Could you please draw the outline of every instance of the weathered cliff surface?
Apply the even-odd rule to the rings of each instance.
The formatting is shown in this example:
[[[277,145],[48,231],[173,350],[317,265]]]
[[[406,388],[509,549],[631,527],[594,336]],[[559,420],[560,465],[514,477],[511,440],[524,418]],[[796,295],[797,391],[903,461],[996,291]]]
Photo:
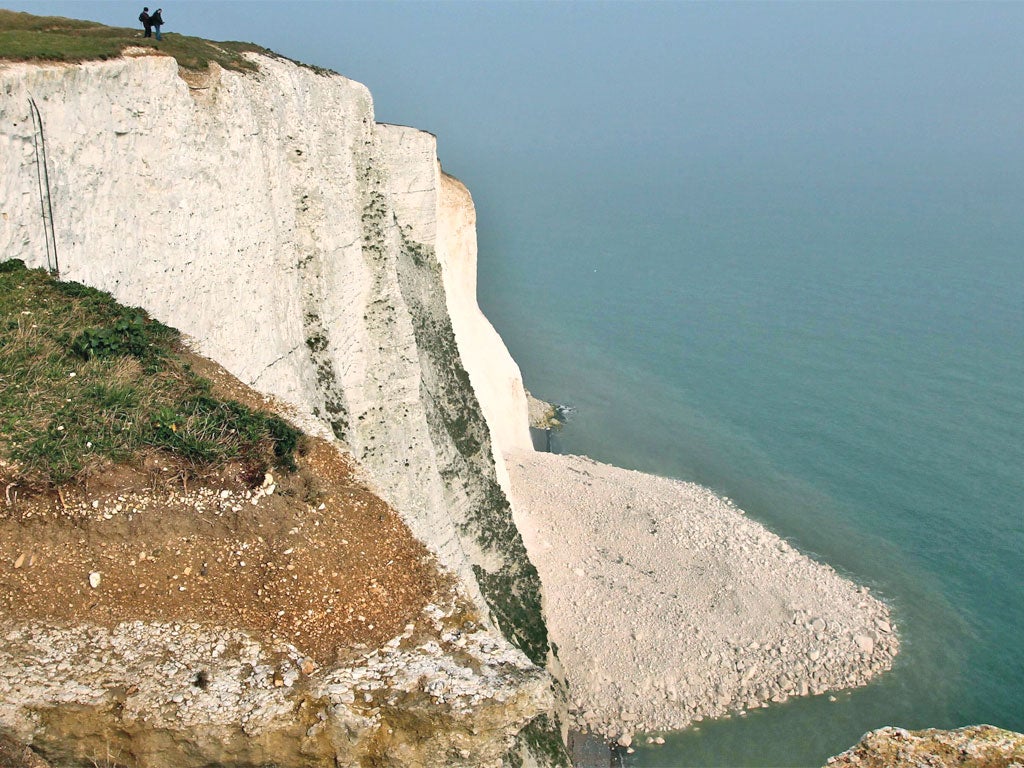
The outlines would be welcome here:
[[[181,713],[190,708],[207,724],[206,745],[250,743],[258,753],[237,752],[244,763],[274,760],[295,746],[315,764],[332,750],[343,758],[374,753],[359,742],[386,738],[441,710],[464,720],[446,731],[466,734],[464,754],[423,744],[405,760],[394,745],[383,752],[409,765],[496,758],[509,733],[549,704],[547,676],[507,645],[506,638],[541,666],[549,653],[536,576],[510,514],[502,450],[530,446],[520,372],[475,303],[475,235],[472,202],[464,187],[441,172],[429,133],[375,124],[371,96],[361,84],[260,55],[256,73],[236,74],[213,65],[205,75],[181,74],[171,57],[140,56],[78,65],[0,65],[0,256],[47,266],[31,98],[38,104],[45,132],[50,194],[61,277],[100,288],[187,333],[197,351],[216,360],[245,383],[288,404],[304,428],[339,441],[355,457],[371,485],[459,580],[486,623],[501,629],[409,647],[408,653],[437,661],[423,668],[443,682],[503,669],[492,691],[472,689],[463,708],[436,710],[437,700],[462,706],[445,684],[424,692],[422,676],[396,683],[401,669],[417,669],[417,659],[393,659],[408,644],[397,639],[381,686],[364,676],[346,688],[276,685],[269,666],[300,664],[293,650],[252,648],[239,638],[237,660],[191,634],[174,641],[217,656],[178,666],[170,689],[151,695],[132,690],[139,649],[170,640],[165,627],[129,626],[112,630],[10,626],[4,647],[7,654],[40,654],[38,643],[59,644],[50,661],[64,666],[71,698],[45,685],[48,665],[5,686],[17,701],[3,724],[28,738],[46,707],[85,707],[104,714],[92,724],[117,722],[125,748],[143,754],[150,739],[181,743]],[[122,667],[125,673],[99,691],[70,675],[79,649],[103,647],[100,676]],[[345,722],[352,686],[368,711],[387,703],[376,722]],[[221,723],[209,713],[254,711],[267,715],[251,728],[234,716]],[[191,666],[209,662],[206,688],[189,684]],[[55,709],[44,730],[52,734],[74,725]],[[167,727],[144,704],[178,711]],[[476,645],[495,663],[472,658]],[[124,722],[151,723],[135,734]],[[200,744],[197,761],[215,759]],[[313,715],[297,725],[295,712]]]
[[[260,642],[243,631],[181,623],[125,622],[110,630],[91,625],[63,626],[4,622],[0,680],[0,727],[56,765],[207,766],[261,766],[323,767],[337,765],[458,766],[500,765],[515,733],[551,703],[547,676],[517,651],[497,642],[492,632],[467,630],[452,616],[454,605],[429,607],[414,636],[411,630],[349,662],[303,673],[306,656],[292,645]]]
[[[956,768],[961,766],[975,768],[1010,768],[1024,764],[1024,735],[987,725],[976,725],[948,731],[933,729],[910,731],[900,728],[886,727],[865,734],[859,743],[845,752],[828,760],[828,768],[917,768],[922,765],[931,768]]]

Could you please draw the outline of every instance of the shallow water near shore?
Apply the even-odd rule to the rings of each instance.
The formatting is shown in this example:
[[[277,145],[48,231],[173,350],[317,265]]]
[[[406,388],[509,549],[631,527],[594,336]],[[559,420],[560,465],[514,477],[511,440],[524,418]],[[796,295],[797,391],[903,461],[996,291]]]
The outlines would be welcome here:
[[[889,187],[840,166],[796,170],[766,162],[762,176],[711,164],[682,183],[648,171],[646,187],[585,187],[570,204],[589,229],[555,203],[524,195],[512,218],[536,223],[525,231],[481,232],[480,303],[503,336],[537,396],[576,408],[567,429],[553,436],[553,450],[706,484],[807,552],[872,589],[892,605],[904,645],[894,670],[863,690],[799,699],[669,736],[664,747],[643,746],[626,761],[634,765],[819,765],[876,726],[955,727],[979,722],[1024,730],[1024,668],[1018,646],[1024,631],[1024,354],[1024,227],[1018,217],[1023,185],[1009,180],[998,194],[964,197],[964,185],[983,190],[997,173],[993,168],[958,167],[956,185],[926,175]]]

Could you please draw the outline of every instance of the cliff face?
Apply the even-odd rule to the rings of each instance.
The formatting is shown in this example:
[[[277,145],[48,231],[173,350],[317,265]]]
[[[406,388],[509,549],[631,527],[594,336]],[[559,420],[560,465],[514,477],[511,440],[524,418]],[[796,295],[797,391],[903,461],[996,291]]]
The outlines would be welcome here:
[[[144,56],[73,66],[4,65],[0,70],[0,202],[0,253],[42,267],[46,257],[29,98],[36,99],[44,125],[60,276],[109,291],[122,303],[141,306],[192,336],[197,351],[219,361],[244,382],[292,405],[305,426],[331,434],[348,446],[381,494],[399,510],[414,533],[465,581],[472,596],[495,611],[507,634],[522,637],[529,655],[542,661],[546,646],[536,601],[537,584],[503,498],[508,479],[495,438],[505,447],[528,445],[525,402],[518,370],[476,305],[474,212],[467,191],[439,170],[432,135],[411,129],[376,125],[367,88],[339,76],[320,74],[284,61],[259,56],[259,74],[246,76],[212,67],[207,75],[182,77],[172,58]],[[499,594],[498,582],[509,582],[514,605]]]
[[[303,428],[336,439],[352,452],[373,488],[399,512],[413,533],[459,576],[470,599],[536,664],[543,664],[548,652],[536,572],[528,560],[509,508],[503,450],[529,447],[525,397],[518,369],[475,303],[476,248],[472,200],[463,186],[440,170],[433,136],[413,129],[375,124],[371,96],[361,84],[260,55],[256,74],[238,74],[215,66],[203,75],[181,73],[171,57],[140,56],[75,66],[0,64],[0,256],[36,267],[48,265],[30,98],[39,108],[44,128],[55,239],[61,277],[100,288],[187,333],[196,351],[216,360],[245,383],[288,404]],[[536,690],[514,721],[539,702]]]

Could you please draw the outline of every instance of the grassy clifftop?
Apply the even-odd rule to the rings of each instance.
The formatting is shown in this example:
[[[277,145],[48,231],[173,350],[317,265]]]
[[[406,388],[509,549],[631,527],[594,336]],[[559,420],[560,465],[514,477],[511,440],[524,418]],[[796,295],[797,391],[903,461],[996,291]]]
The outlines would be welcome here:
[[[181,67],[194,70],[204,70],[212,61],[228,69],[253,70],[255,66],[241,55],[247,51],[275,55],[266,49],[251,43],[235,42],[212,42],[199,38],[164,32],[163,41],[143,37],[141,28],[127,28],[111,27],[94,22],[57,17],[43,17],[0,9],[0,60],[78,62],[92,60],[102,60],[119,57],[128,47],[146,47],[157,53],[173,56]]]
[[[137,461],[154,451],[172,455],[185,466],[199,472],[238,461],[254,479],[273,464],[292,468],[300,433],[279,417],[212,396],[210,383],[195,373],[177,331],[149,318],[143,310],[121,306],[107,294],[77,283],[56,281],[43,270],[27,270],[19,260],[0,262],[0,456],[7,465],[0,473],[12,481],[47,485],[82,479],[107,464]]]

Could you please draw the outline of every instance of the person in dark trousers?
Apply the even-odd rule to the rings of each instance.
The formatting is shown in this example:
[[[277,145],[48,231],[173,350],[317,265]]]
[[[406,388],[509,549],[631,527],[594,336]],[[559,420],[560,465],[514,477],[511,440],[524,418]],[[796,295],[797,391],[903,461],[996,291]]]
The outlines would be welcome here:
[[[155,37],[157,41],[162,40],[161,33],[161,25],[164,23],[162,17],[162,9],[158,8],[150,17],[150,22],[153,26],[155,30]]]
[[[151,28],[152,30],[152,23],[150,14],[148,12],[148,7],[145,7],[139,16],[139,21],[143,24],[144,30],[144,37],[151,37],[152,35]]]

